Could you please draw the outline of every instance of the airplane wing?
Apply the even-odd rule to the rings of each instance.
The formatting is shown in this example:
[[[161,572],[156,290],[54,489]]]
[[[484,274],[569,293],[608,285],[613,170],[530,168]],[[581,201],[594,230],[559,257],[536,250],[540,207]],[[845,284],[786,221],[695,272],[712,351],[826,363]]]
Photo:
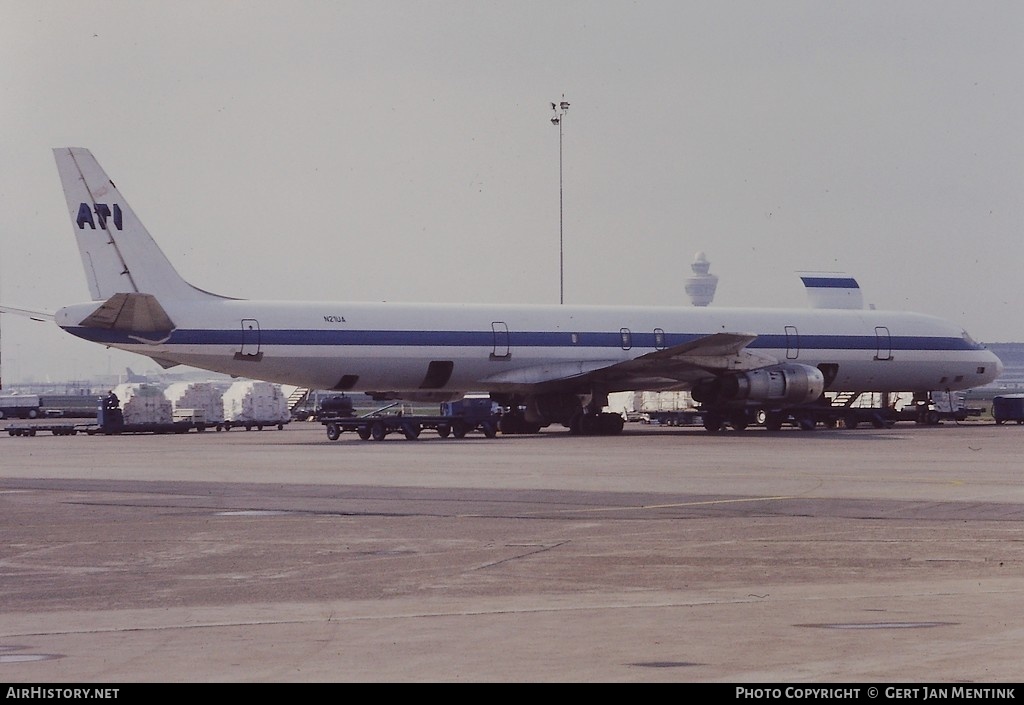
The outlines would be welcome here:
[[[28,318],[40,322],[52,322],[56,319],[53,313],[0,305],[0,314],[10,314]]]
[[[648,353],[626,361],[575,361],[514,369],[482,380],[487,383],[534,385],[540,388],[563,388],[568,384],[583,382],[615,389],[675,388],[684,389],[697,380],[729,372],[755,369],[779,363],[778,358],[749,350],[745,347],[756,338],[756,334],[723,332],[710,335],[661,350]]]

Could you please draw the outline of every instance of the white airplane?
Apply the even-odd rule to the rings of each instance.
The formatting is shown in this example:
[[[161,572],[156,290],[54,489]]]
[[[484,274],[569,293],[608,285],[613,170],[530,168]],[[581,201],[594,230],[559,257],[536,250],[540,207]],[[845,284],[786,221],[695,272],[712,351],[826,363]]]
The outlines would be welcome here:
[[[825,391],[922,391],[963,389],[987,384],[1001,373],[1002,363],[958,326],[934,317],[913,313],[857,309],[718,309],[711,307],[673,307],[246,301],[201,291],[181,278],[88,149],[58,148],[55,155],[92,300],[63,308],[54,315],[58,326],[80,338],[151,357],[164,366],[183,364],[218,372],[317,389],[368,392],[382,399],[445,400],[473,391],[486,391],[510,410],[502,420],[502,432],[532,432],[551,424],[563,424],[579,435],[616,433],[623,428],[620,415],[602,413],[609,392],[690,390],[703,407],[705,426],[715,432],[727,424],[741,430],[756,411],[766,411],[770,426],[790,409],[818,401]]]

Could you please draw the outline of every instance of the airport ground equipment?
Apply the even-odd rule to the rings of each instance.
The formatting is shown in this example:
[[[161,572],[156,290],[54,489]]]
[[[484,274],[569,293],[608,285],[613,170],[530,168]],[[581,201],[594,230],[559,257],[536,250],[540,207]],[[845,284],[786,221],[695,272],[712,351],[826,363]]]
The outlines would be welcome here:
[[[407,440],[416,440],[424,429],[434,429],[442,439],[451,436],[461,439],[471,432],[480,431],[486,438],[493,438],[498,432],[500,417],[490,399],[469,398],[441,403],[438,415],[425,415],[407,414],[402,410],[387,414],[401,403],[396,402],[361,416],[355,416],[350,403],[342,401],[348,397],[338,397],[326,405],[322,404],[316,418],[325,426],[329,440],[337,440],[343,432],[353,431],[363,440],[382,440],[392,433],[401,432]]]
[[[224,413],[223,393],[214,382],[179,382],[169,385],[164,391],[164,395],[171,404],[173,420],[191,420],[197,423],[203,423],[207,428],[214,427],[219,431],[223,430],[225,418]]]
[[[223,394],[223,426],[226,431],[239,426],[247,430],[269,428],[275,427],[280,430],[291,421],[291,413],[288,407],[288,402],[279,385],[260,381],[240,380],[233,383]]]
[[[644,412],[642,416],[642,422],[650,424],[668,426],[685,426],[698,425],[702,423],[702,416],[701,412],[695,409],[687,409],[685,410],[655,410]]]
[[[24,436],[28,437],[37,435],[38,433],[47,432],[56,436],[67,436],[76,435],[81,430],[85,430],[85,426],[72,424],[32,424],[30,425],[12,425],[7,427],[6,430],[9,436]]]
[[[1012,394],[1010,395],[998,395],[993,398],[993,405],[992,410],[996,425],[1008,422],[1014,422],[1018,424],[1024,424],[1024,394]]]
[[[126,420],[125,415],[121,408],[119,399],[114,392],[98,400],[97,415],[97,425],[86,427],[85,432],[89,435],[101,434],[106,435],[114,435],[136,433],[184,433],[194,428],[198,430],[205,430],[205,424],[197,424],[191,420],[156,419]]]
[[[701,409],[704,427],[713,433],[728,427],[738,431],[757,424],[775,432],[788,424],[804,430],[812,430],[817,427],[854,429],[860,427],[889,428],[898,422],[911,422],[923,425],[937,425],[945,421],[959,422],[982,415],[984,409],[965,406],[963,396],[943,392],[903,394],[885,393],[828,392],[814,403],[790,407],[751,407],[725,415],[710,409]]]
[[[0,395],[0,419],[7,418],[35,419],[41,414],[40,409],[40,400],[39,395],[29,394]]]

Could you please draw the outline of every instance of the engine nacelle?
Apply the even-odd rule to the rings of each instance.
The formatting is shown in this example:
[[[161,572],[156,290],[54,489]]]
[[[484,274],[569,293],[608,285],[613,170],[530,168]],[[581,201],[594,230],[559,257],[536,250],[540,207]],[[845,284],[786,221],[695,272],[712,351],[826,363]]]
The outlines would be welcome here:
[[[568,425],[573,416],[579,413],[582,407],[579,397],[574,394],[543,394],[530,396],[526,400],[525,418],[528,423],[535,424],[548,425],[554,423]]]
[[[769,402],[790,405],[814,403],[822,394],[825,386],[824,374],[817,368],[800,364],[782,364],[702,381],[693,386],[692,395],[697,402],[712,404],[746,401]]]

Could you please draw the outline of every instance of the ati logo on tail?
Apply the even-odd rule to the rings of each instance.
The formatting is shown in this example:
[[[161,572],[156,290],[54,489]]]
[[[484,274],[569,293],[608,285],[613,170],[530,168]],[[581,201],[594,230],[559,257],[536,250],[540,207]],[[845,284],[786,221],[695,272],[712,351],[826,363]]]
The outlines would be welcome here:
[[[98,222],[100,229],[107,230],[107,219],[112,217],[113,226],[118,230],[123,230],[123,217],[121,208],[117,203],[112,206],[101,203],[93,204],[92,209],[88,203],[81,202],[76,221],[79,229],[84,229],[86,225],[95,230]],[[93,216],[95,213],[95,221]]]

